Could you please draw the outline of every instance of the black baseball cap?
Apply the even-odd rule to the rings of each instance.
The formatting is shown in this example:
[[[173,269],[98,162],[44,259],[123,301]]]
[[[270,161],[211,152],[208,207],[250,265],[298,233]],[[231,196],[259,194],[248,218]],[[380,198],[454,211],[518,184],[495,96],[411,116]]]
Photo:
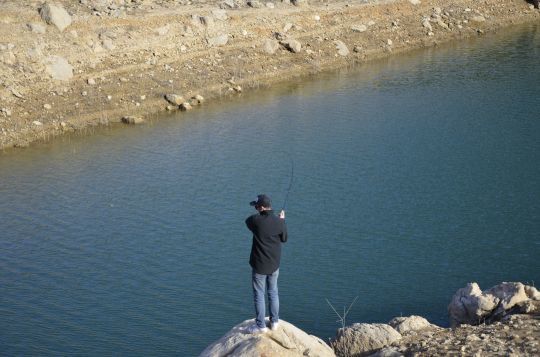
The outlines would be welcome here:
[[[269,197],[267,195],[263,194],[259,194],[256,201],[251,201],[250,204],[252,206],[258,206],[267,207],[271,207],[271,201]]]

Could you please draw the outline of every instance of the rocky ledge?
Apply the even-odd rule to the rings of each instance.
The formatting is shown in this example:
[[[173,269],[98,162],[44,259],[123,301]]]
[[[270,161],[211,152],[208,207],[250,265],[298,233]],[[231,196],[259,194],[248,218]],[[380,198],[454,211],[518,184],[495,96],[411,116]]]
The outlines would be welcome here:
[[[519,283],[505,282],[482,292],[477,283],[472,283],[457,291],[448,307],[451,328],[444,328],[434,325],[421,316],[396,317],[387,324],[380,323],[374,324],[356,323],[338,330],[336,336],[328,345],[320,339],[307,333],[284,321],[277,330],[255,335],[247,334],[247,328],[255,322],[247,320],[236,326],[220,339],[208,347],[201,355],[206,357],[235,356],[376,356],[380,357],[415,356],[536,356],[540,354],[540,294],[536,288]]]

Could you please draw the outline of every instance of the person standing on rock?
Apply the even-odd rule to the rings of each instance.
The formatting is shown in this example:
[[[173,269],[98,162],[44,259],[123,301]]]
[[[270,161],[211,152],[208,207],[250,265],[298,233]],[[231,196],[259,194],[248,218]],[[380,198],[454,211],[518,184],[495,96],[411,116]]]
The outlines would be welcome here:
[[[248,228],[253,234],[252,248],[249,262],[252,268],[252,282],[256,317],[255,324],[249,328],[249,333],[263,333],[268,331],[265,321],[265,289],[268,294],[270,318],[270,328],[275,331],[278,327],[279,321],[279,311],[278,280],[281,252],[281,245],[287,241],[287,231],[285,221],[285,213],[282,209],[278,217],[274,214],[271,204],[270,198],[264,194],[259,194],[256,201],[249,202],[259,212],[247,218],[245,222]]]

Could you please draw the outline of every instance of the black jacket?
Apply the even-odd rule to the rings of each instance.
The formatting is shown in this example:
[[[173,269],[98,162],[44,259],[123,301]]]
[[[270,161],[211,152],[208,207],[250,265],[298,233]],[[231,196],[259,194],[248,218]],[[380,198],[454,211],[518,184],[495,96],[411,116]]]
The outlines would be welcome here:
[[[274,273],[279,268],[281,253],[281,244],[287,242],[287,232],[286,225],[284,220],[274,215],[273,211],[269,210],[248,217],[245,222],[248,228],[253,234],[253,239],[250,260],[250,264],[256,273],[267,275]]]

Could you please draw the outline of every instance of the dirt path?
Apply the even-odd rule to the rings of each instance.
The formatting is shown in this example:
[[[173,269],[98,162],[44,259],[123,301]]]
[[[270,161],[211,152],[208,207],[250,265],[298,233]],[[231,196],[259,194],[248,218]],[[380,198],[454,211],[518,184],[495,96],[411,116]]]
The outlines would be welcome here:
[[[195,107],[200,101],[191,97],[201,94],[206,101],[217,97],[237,95],[242,92],[303,76],[342,67],[352,66],[365,61],[447,41],[474,36],[515,24],[540,20],[540,13],[524,0],[384,1],[322,1],[298,2],[297,6],[286,1],[250,1],[254,7],[248,6],[246,1],[232,0],[217,1],[129,0],[100,0],[58,1],[67,11],[71,23],[61,31],[55,24],[47,24],[40,15],[41,1],[6,0],[0,4],[0,148],[22,147],[66,132],[119,121],[125,116],[139,117],[146,120],[157,117],[156,113],[178,110],[179,106],[163,99],[166,94],[176,94]]]

